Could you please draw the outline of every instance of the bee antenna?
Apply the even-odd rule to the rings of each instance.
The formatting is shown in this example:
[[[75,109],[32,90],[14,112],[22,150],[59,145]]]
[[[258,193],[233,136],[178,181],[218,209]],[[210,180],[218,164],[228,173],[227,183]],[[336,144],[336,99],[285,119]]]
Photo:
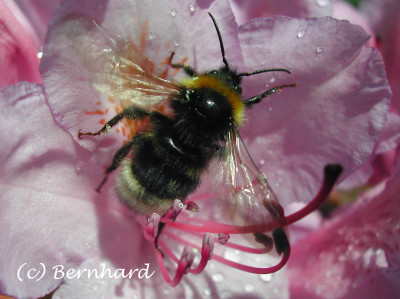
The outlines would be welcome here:
[[[211,13],[209,13],[210,17],[211,17],[217,32],[220,45],[223,61],[223,62],[228,69],[229,67],[228,63],[225,57],[225,53],[224,46],[221,34],[218,26],[215,19]]]

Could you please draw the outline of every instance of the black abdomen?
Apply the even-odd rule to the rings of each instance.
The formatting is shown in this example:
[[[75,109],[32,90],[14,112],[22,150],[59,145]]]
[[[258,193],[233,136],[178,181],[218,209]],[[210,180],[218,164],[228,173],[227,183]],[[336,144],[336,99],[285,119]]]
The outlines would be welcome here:
[[[200,181],[200,176],[207,163],[207,160],[199,149],[189,149],[177,144],[172,135],[172,130],[168,130],[169,127],[137,135],[134,140],[133,157],[131,166],[133,174],[139,183],[145,190],[148,196],[154,196],[163,199],[173,199],[178,198],[183,200],[192,192],[196,189]]]

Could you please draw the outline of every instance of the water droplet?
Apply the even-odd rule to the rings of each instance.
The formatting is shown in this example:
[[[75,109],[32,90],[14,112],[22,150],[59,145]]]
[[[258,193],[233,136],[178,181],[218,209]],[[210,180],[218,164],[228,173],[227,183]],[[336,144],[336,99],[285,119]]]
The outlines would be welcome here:
[[[329,0],[315,0],[315,3],[320,7],[325,7],[329,5],[331,1]]]
[[[204,289],[204,294],[207,296],[209,296],[211,293],[210,289]]]
[[[271,78],[270,81],[270,83],[274,83],[276,79],[275,78]]]
[[[173,44],[176,49],[179,45],[179,42],[175,40],[173,40]]]
[[[77,173],[78,172],[79,173],[81,171],[82,167],[82,162],[78,162],[75,167]]]
[[[265,160],[263,159],[261,159],[259,163],[261,164],[259,165],[264,165],[265,164]]]
[[[260,279],[265,282],[270,282],[272,279],[273,278],[273,274],[262,274],[258,276],[261,278]]]
[[[173,8],[172,8],[170,12],[170,13],[172,17],[176,17],[177,13],[177,9]]]
[[[99,285],[98,284],[94,284],[92,287],[93,292],[94,291],[98,291],[99,289]]]
[[[212,275],[212,280],[216,282],[220,282],[224,280],[224,275],[221,273],[216,273]]]
[[[163,292],[165,294],[169,294],[170,292],[170,290],[166,289],[164,289]]]
[[[306,31],[302,30],[298,32],[297,37],[300,38],[304,37],[305,33],[305,32]]]
[[[43,51],[39,51],[38,53],[37,51],[37,58],[40,59],[43,57]]]
[[[244,287],[244,289],[246,292],[250,292],[254,291],[254,285],[253,285],[249,283],[247,283]]]
[[[318,46],[316,49],[316,53],[318,54],[323,52],[323,47],[322,46]]]
[[[269,107],[268,110],[270,113],[272,111],[272,107]]]
[[[387,268],[388,266],[388,264],[385,253],[383,249],[380,248],[376,250],[376,258],[375,262],[378,267],[383,268]]]
[[[189,10],[191,14],[195,14],[194,13],[196,9],[196,7],[195,0],[191,0],[190,4],[189,5]]]
[[[153,32],[150,32],[149,35],[149,39],[151,40],[155,38],[156,36],[157,35]]]

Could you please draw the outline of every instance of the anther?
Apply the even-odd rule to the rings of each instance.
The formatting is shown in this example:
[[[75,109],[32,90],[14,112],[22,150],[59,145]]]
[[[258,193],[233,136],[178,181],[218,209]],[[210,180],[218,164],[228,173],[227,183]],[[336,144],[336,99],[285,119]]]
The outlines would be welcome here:
[[[221,245],[225,245],[228,241],[230,239],[230,235],[228,234],[223,233],[219,233],[217,237],[219,242]]]
[[[261,244],[265,247],[267,252],[271,251],[274,243],[272,238],[263,233],[257,232],[258,233],[254,233],[255,240],[256,242]]]
[[[277,253],[279,254],[288,252],[290,249],[290,245],[286,234],[283,228],[278,228],[273,231],[273,237]]]
[[[170,208],[165,215],[161,220],[161,221],[166,223],[173,222],[175,221],[177,217],[180,213],[184,207],[184,204],[179,200],[177,199],[176,198]]]
[[[186,208],[186,209],[192,212],[198,212],[200,211],[200,207],[194,202],[193,201],[189,201],[188,203],[187,201]]]
[[[144,238],[147,240],[155,240],[156,236],[157,238],[159,228],[160,220],[160,215],[156,213],[154,213],[150,215],[150,216],[147,220],[147,224],[144,231]]]

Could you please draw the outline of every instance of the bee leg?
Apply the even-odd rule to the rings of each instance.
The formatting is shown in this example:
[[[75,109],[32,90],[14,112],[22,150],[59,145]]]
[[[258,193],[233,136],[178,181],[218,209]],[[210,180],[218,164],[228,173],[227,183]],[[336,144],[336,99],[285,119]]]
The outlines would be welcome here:
[[[160,221],[158,229],[158,233],[156,237],[154,242],[155,246],[155,247],[162,255],[163,257],[164,255],[161,249],[159,248],[158,243],[158,239],[161,233],[161,232],[165,225],[165,223],[161,222]]]
[[[98,131],[93,133],[92,132],[88,132],[82,133],[79,129],[78,134],[79,139],[81,139],[81,136],[86,135],[97,136],[103,133],[108,133],[113,126],[115,125],[125,117],[125,118],[132,119],[140,119],[145,117],[149,115],[149,112],[146,111],[135,106],[129,106],[120,113],[115,116],[109,121],[104,125],[102,129]]]
[[[133,138],[131,141],[123,145],[116,153],[113,159],[112,166],[108,167],[106,171],[103,179],[99,186],[95,189],[100,194],[100,190],[107,180],[109,174],[117,168],[122,160],[123,159],[124,159],[131,150],[134,144]]]
[[[169,65],[174,68],[182,68],[187,75],[191,77],[195,77],[197,75],[196,72],[191,66],[182,64],[174,64],[173,65],[172,60],[175,54],[175,52],[172,52],[169,61]]]
[[[255,96],[250,98],[246,100],[244,100],[244,104],[248,107],[250,107],[255,104],[259,103],[264,98],[279,91],[284,88],[289,87],[294,87],[298,86],[294,83],[295,84],[282,85],[274,87],[266,91],[260,95]]]

